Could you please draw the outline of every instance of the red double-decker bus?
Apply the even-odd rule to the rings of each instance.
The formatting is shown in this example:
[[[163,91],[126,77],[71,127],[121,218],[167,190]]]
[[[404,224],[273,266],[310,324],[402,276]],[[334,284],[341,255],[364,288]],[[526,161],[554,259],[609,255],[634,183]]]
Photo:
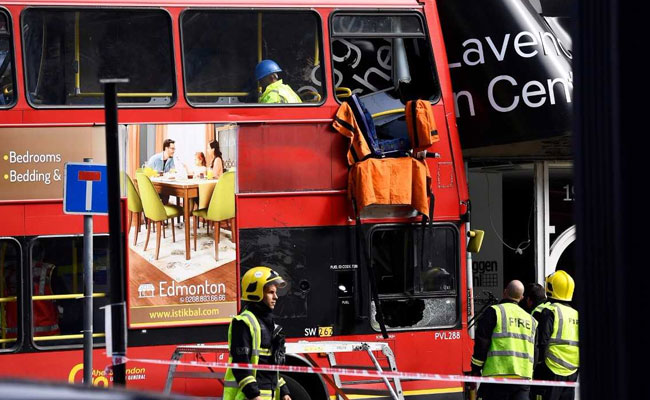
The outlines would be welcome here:
[[[123,178],[128,334],[128,357],[168,360],[178,344],[225,343],[229,319],[239,311],[239,275],[249,268],[264,264],[277,270],[289,283],[274,312],[291,340],[383,341],[391,345],[399,370],[459,374],[468,369],[472,343],[467,333],[468,301],[466,246],[468,192],[456,125],[446,55],[434,0],[326,0],[242,1],[196,0],[187,2],[138,0],[82,1],[7,1],[0,9],[0,375],[80,382],[82,375],[82,217],[64,214],[62,204],[64,164],[89,158],[105,164],[103,96],[99,78],[129,78],[129,82],[118,86],[119,124]],[[392,140],[405,136],[404,102],[409,99],[425,99],[432,104],[439,140],[427,150],[439,156],[425,160],[431,178],[427,183],[435,197],[433,224],[427,224],[407,201],[390,199],[362,208],[354,208],[348,194],[348,139],[331,128],[336,111],[354,94],[371,112],[379,139]],[[107,304],[107,217],[95,218],[93,269],[95,321],[93,384],[110,386],[112,377],[105,372],[103,306]],[[261,59],[275,61],[277,77],[301,99],[277,103],[260,103],[261,88],[254,71]],[[403,396],[416,398],[463,398],[461,383],[402,381]],[[128,363],[127,386],[163,390],[167,366]],[[404,157],[376,159],[394,168],[393,180],[384,176],[381,189],[366,183],[367,190],[395,190],[408,197],[416,174],[402,169]],[[214,396],[222,390],[217,380],[175,379],[172,392]],[[291,375],[312,399],[326,399],[335,392],[318,375]],[[289,356],[289,365],[325,364],[327,359]],[[383,314],[384,336],[377,309]],[[234,209],[225,199],[234,197]]]

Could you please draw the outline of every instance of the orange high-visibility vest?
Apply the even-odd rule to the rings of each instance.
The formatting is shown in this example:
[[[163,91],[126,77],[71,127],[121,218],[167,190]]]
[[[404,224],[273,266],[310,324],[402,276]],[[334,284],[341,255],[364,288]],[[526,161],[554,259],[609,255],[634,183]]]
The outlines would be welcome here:
[[[58,323],[58,311],[54,301],[50,300],[35,300],[33,303],[33,324],[34,336],[48,336],[60,334],[60,329]],[[51,287],[51,277],[55,266],[49,263],[37,262],[32,269],[33,277],[33,295],[49,295],[53,294]],[[18,317],[17,306],[17,302],[12,302],[7,304],[6,311],[6,327],[2,327],[7,338],[15,338],[17,335]]]
[[[352,110],[348,103],[342,103],[334,117],[333,128],[351,141],[348,150],[347,157],[349,165],[354,165],[356,162],[361,161],[371,154],[371,151],[355,118]]]

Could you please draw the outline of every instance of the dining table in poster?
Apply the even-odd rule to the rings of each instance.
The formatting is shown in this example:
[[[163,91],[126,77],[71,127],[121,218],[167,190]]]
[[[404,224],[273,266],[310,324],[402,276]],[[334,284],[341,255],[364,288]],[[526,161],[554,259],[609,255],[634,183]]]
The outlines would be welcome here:
[[[185,228],[184,230],[185,242],[185,248],[186,260],[190,260],[191,256],[190,245],[190,219],[192,208],[199,199],[200,185],[204,188],[211,191],[213,190],[217,180],[199,179],[179,179],[167,177],[155,177],[150,179],[154,187],[159,194],[163,196],[174,196],[182,200],[182,204]]]

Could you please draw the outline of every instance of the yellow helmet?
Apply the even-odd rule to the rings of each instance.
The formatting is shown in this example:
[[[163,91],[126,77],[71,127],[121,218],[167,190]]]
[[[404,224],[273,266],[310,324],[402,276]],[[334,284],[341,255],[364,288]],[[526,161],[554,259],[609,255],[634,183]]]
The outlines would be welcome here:
[[[242,287],[241,295],[243,300],[254,302],[258,302],[262,300],[265,286],[270,283],[276,284],[280,288],[286,286],[286,283],[278,273],[270,268],[265,266],[258,266],[248,270],[243,276],[241,281]]]
[[[569,274],[562,270],[558,270],[546,278],[546,293],[549,298],[566,301],[571,301],[572,299],[575,286],[574,280]]]

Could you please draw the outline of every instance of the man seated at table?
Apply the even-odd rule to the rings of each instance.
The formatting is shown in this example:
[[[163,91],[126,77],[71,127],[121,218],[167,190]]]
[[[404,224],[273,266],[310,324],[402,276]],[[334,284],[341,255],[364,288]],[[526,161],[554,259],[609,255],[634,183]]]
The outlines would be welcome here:
[[[175,141],[171,139],[166,139],[163,143],[163,152],[154,154],[147,162],[147,166],[159,172],[165,173],[175,168],[174,161],[173,157],[175,152]]]

